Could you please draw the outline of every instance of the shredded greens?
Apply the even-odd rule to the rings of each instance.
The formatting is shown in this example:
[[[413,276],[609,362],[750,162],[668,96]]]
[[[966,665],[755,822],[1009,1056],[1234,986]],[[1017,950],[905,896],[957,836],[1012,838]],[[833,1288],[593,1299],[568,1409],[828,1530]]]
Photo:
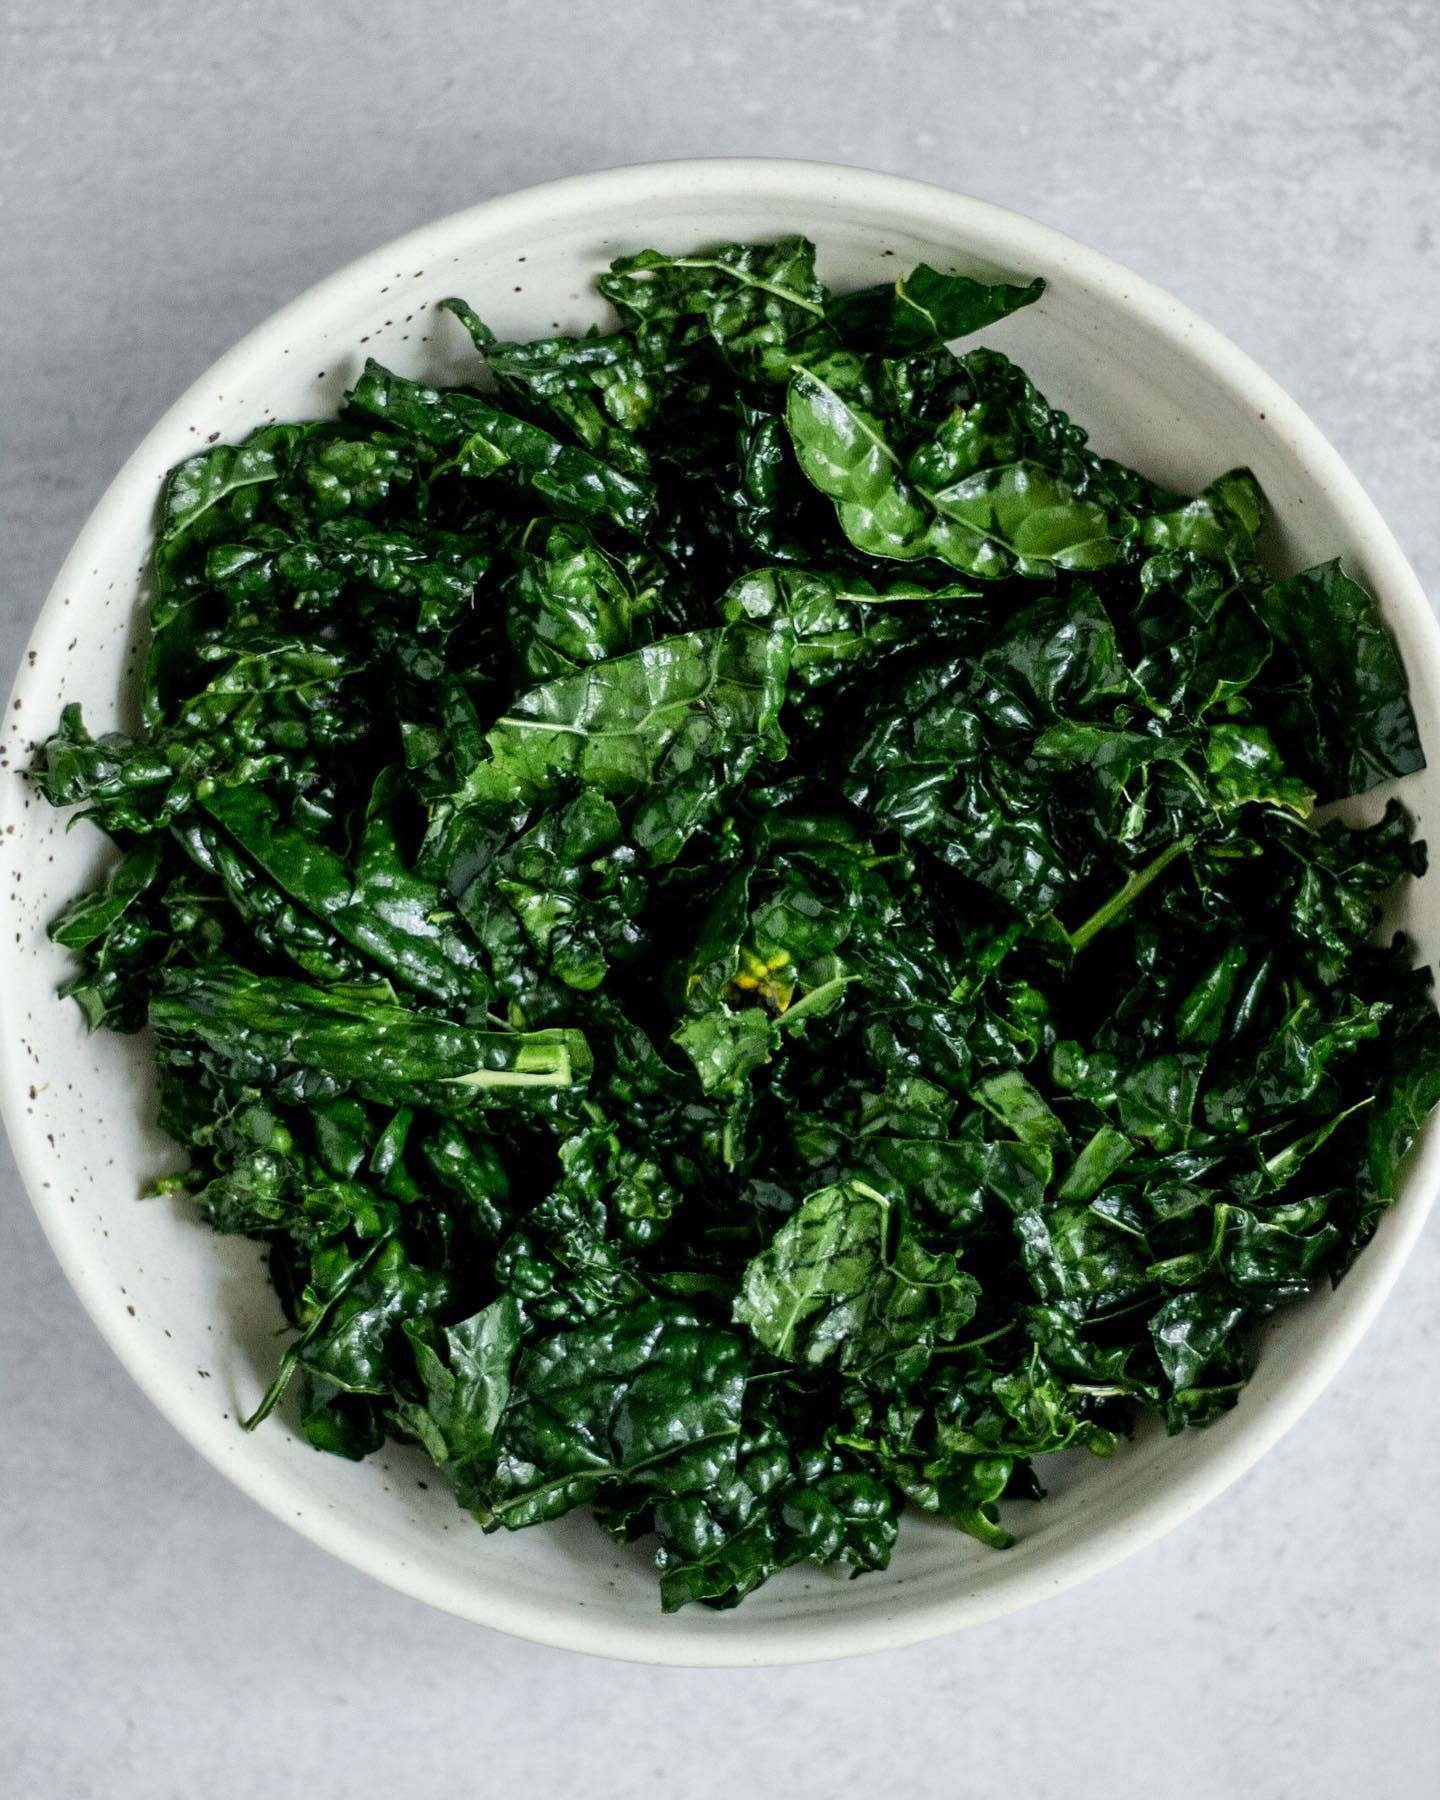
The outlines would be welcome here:
[[[618,1537],[655,1543],[663,1606],[735,1604],[777,1569],[802,1561],[883,1567],[906,1502],[1002,1548],[1055,1451],[1110,1455],[1138,1412],[1197,1427],[1235,1403],[1251,1369],[1253,1324],[1349,1265],[1395,1195],[1402,1157],[1440,1092],[1438,1015],[1404,945],[1375,941],[1384,895],[1425,866],[1397,801],[1365,829],[1312,821],[1312,809],[1423,765],[1402,666],[1370,595],[1335,562],[1276,582],[1257,548],[1265,499],[1244,469],[1180,496],[1101,456],[999,350],[949,347],[1042,294],[922,268],[891,286],[835,297],[819,283],[809,242],[621,259],[599,282],[618,319],[608,333],[501,343],[461,301],[445,302],[477,346],[475,385],[441,390],[367,363],[337,420],[270,426],[182,463],[164,491],[140,735],[92,735],[71,706],[34,770],[51,803],[82,808],[119,846],[114,872],[51,927],[79,961],[66,986],[92,1028],[153,1032],[165,1128],[190,1159],[176,1180],[212,1228],[262,1239],[293,1337],[252,1426],[283,1398],[316,1447],[360,1459],[393,1437],[420,1445],[485,1528],[518,1528],[588,1505]]]

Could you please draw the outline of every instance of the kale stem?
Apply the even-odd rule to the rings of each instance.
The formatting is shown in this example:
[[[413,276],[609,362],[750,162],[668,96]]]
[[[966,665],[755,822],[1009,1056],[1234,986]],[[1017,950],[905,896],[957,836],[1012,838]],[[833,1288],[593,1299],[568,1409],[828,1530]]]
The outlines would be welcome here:
[[[1145,1307],[1154,1305],[1156,1297],[1155,1289],[1157,1284],[1148,1282],[1146,1292],[1140,1299],[1106,1313],[1096,1315],[1087,1320],[1086,1324],[1091,1327],[1100,1326],[1133,1313]]]
[[[1168,846],[1142,868],[1131,875],[1120,889],[1067,938],[1072,950],[1079,951],[1096,935],[1120,918],[1147,888],[1178,858],[1187,852],[1193,844],[1193,836],[1187,835]]]
[[[934,1354],[939,1355],[955,1354],[977,1348],[1006,1336],[1018,1328],[1018,1322],[1012,1322],[980,1336],[954,1344],[937,1347]]]

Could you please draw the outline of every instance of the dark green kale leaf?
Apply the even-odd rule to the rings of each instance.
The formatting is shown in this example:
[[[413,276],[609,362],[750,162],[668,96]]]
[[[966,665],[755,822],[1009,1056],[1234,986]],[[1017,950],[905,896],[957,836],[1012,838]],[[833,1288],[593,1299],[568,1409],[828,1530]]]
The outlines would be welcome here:
[[[487,734],[488,756],[474,766],[448,807],[454,813],[470,811],[489,823],[517,818],[582,788],[591,788],[614,801],[634,802],[629,829],[636,844],[657,864],[673,860],[731,787],[741,782],[758,757],[779,758],[786,743],[777,723],[789,659],[788,637],[739,624],[662,640],[520,695]]]
[[[943,273],[923,264],[895,282],[831,299],[828,308],[828,319],[841,336],[870,350],[894,356],[929,350],[979,330],[1038,300],[1044,292],[1044,281],[1037,280],[1025,285],[987,284],[970,277]]]
[[[953,1254],[927,1251],[891,1200],[864,1182],[853,1181],[811,1194],[761,1253],[746,1266],[734,1313],[765,1350],[784,1360],[816,1365],[834,1358],[840,1368],[874,1378],[881,1367],[912,1382],[927,1364],[929,1349],[951,1343],[974,1315],[979,1290],[974,1278],[957,1270]]]
[[[270,1081],[307,1071],[333,1083],[406,1088],[429,1083],[452,1083],[469,1092],[495,1088],[564,1087],[586,1078],[591,1063],[582,1034],[569,1029],[527,1033],[487,1030],[453,1024],[439,1014],[409,1010],[398,1003],[388,983],[312,985],[277,976],[257,975],[236,965],[213,962],[193,971],[171,970],[149,1010],[149,1021],[172,1054],[180,1050],[198,1057],[222,1075],[249,1082]]]
[[[966,604],[980,600],[979,589],[958,582],[935,587],[899,580],[879,589],[864,576],[818,570],[757,568],[728,587],[719,604],[727,621],[749,620],[788,632],[793,639],[788,671],[795,682],[807,687],[822,685],[907,644],[915,644],[939,625],[953,631],[972,622],[978,610]],[[934,615],[928,609],[938,605],[941,613]]]
[[[1278,694],[1278,725],[1293,760],[1326,800],[1362,792],[1388,777],[1407,774],[1425,766],[1397,646],[1366,589],[1343,573],[1337,560],[1265,588],[1260,600],[1261,617],[1291,655],[1296,691]]]
[[[406,868],[399,853],[390,807],[399,790],[392,771],[384,773],[373,790],[352,866],[307,831],[280,823],[274,798],[263,789],[248,786],[216,790],[202,801],[204,810],[220,824],[276,885],[399,982],[434,1001],[458,1007],[483,1006],[490,992],[478,947],[453,925],[438,889]]]
[[[738,1339],[679,1307],[649,1302],[606,1319],[552,1336],[523,1354],[512,1378],[510,1402],[498,1424],[496,1464],[476,1510],[483,1524],[514,1529],[563,1513],[623,1482],[652,1493],[675,1495],[704,1491],[729,1479],[735,1468],[748,1359]]]
[[[792,1453],[780,1428],[767,1420],[742,1436],[735,1477],[706,1496],[686,1495],[660,1500],[643,1519],[658,1535],[661,1601],[667,1613],[695,1600],[721,1608],[733,1607],[778,1570],[806,1561],[849,1567],[855,1573],[886,1567],[897,1536],[899,1497],[885,1480],[858,1468],[854,1457],[814,1450]]]
[[[538,521],[528,528],[517,547],[519,566],[511,588],[508,627],[512,644],[528,676],[541,681],[627,652],[649,638],[645,622],[660,609],[662,577],[643,557],[608,554],[585,527],[558,521]]]
[[[397,1423],[417,1438],[435,1463],[448,1473],[463,1504],[488,1477],[497,1434],[510,1393],[512,1367],[520,1342],[519,1318],[514,1300],[505,1295],[466,1319],[438,1329],[429,1317],[406,1318],[403,1328],[411,1344],[424,1390],[424,1400],[401,1400],[397,1407]]]
[[[629,532],[641,533],[654,523],[654,502],[646,483],[588,451],[572,445],[541,427],[464,391],[442,391],[393,375],[371,359],[348,398],[351,410],[391,425],[414,440],[417,455],[431,459],[431,475],[450,474],[458,478],[497,479],[538,497],[548,508],[583,520],[602,518]]]
[[[849,350],[793,360],[786,418],[800,464],[813,483],[835,502],[841,530],[855,547],[875,557],[911,560],[930,557],[978,578],[993,579],[1014,574],[1045,578],[1061,570],[1095,570],[1117,559],[1120,525],[1106,508],[1112,497],[1098,461],[1083,450],[1084,438],[1062,414],[1051,414],[1027,382],[1015,392],[1010,364],[992,353],[975,352],[959,361],[966,381],[979,397],[949,413],[908,455],[903,454],[900,423],[891,417],[873,365]]]
[[[692,345],[701,331],[741,378],[784,379],[795,343],[807,337],[823,336],[827,297],[814,272],[814,247],[802,238],[785,238],[772,245],[727,244],[707,253],[674,257],[649,250],[617,260],[597,284],[645,344],[657,336],[673,352]]]

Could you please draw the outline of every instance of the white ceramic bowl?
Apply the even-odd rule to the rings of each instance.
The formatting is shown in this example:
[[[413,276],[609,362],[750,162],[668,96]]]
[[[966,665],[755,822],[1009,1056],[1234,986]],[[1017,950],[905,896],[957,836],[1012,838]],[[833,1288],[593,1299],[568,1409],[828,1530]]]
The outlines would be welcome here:
[[[83,1034],[78,1010],[53,996],[67,959],[45,940],[44,925],[106,858],[98,832],[72,831],[17,775],[67,699],[83,701],[92,729],[123,723],[142,630],[138,611],[157,496],[165,470],[209,440],[241,438],[264,420],[331,413],[369,351],[407,373],[457,379],[474,364],[458,322],[432,309],[445,294],[465,294],[504,336],[583,327],[602,314],[590,279],[619,252],[803,232],[818,242],[823,275],[841,289],[887,278],[919,261],[1048,282],[1044,299],[990,334],[1092,431],[1096,445],[1185,490],[1240,462],[1255,469],[1274,507],[1268,554],[1283,573],[1337,554],[1375,591],[1405,657],[1424,741],[1440,744],[1440,633],[1414,577],[1373,506],[1319,431],[1252,362],[1168,295],[1066,237],[997,208],[910,181],[832,166],[736,160],[668,164],[579,177],[489,202],[418,230],[322,282],[234,348],[166,414],[122,470],[86,525],[43,610],[6,716],[0,842],[9,869],[0,992],[0,1089],[15,1153],[45,1231],[83,1303],[140,1386],[186,1438],[248,1494],[320,1545],[401,1590],[477,1622],[558,1646],[669,1664],[777,1664],[898,1646],[1022,1607],[1104,1568],[1186,1518],[1250,1466],[1316,1397],[1380,1307],[1426,1216],[1440,1172],[1440,1136],[1432,1132],[1413,1157],[1400,1198],[1348,1280],[1275,1320],[1239,1408],[1207,1431],[1172,1440],[1146,1429],[1112,1462],[1062,1460],[1050,1499],[1019,1516],[1020,1543],[1000,1555],[932,1522],[907,1515],[891,1570],[852,1582],[804,1569],[777,1578],[734,1613],[662,1616],[644,1550],[618,1551],[585,1515],[514,1535],[482,1536],[415,1455],[393,1448],[360,1466],[314,1452],[277,1416],[252,1436],[238,1429],[272,1369],[279,1312],[255,1244],[213,1236],[177,1201],[137,1201],[142,1182],[178,1160],[151,1125],[152,1089],[144,1043]],[[1396,914],[1429,962],[1440,948],[1435,876],[1409,887]],[[1440,801],[1440,766],[1403,784],[1422,828]]]

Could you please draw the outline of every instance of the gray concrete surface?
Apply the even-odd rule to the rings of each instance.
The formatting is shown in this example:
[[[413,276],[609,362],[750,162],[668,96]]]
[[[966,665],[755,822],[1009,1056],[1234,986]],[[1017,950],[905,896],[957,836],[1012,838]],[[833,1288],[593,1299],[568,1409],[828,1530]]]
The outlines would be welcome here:
[[[1135,0],[793,0],[435,3],[0,0],[0,510],[0,665],[12,667],[65,548],[128,450],[169,401],[240,333],[349,256],[458,205],[549,176],[628,161],[716,153],[809,155],[921,175],[1028,212],[1107,250],[1178,293],[1250,351],[1301,399],[1370,487],[1433,592],[1439,582],[1440,9],[1433,1],[1215,0],[1200,8]],[[845,1791],[940,1797],[1055,1792],[1074,1800],[1327,1800],[1359,1792],[1415,1800],[1440,1792],[1434,1704],[1440,1597],[1440,1434],[1436,1428],[1440,1237],[1430,1232],[1379,1325],[1325,1399],[1238,1489],[1164,1543],[1044,1609],[907,1653],[785,1673],[669,1673],[587,1661],[504,1640],[425,1611],[326,1558],[231,1490],[154,1415],[91,1330],[46,1251],[7,1158],[0,1168],[0,1593],[0,1790],[18,1800],[586,1793],[590,1800],[668,1794],[798,1800]]]

